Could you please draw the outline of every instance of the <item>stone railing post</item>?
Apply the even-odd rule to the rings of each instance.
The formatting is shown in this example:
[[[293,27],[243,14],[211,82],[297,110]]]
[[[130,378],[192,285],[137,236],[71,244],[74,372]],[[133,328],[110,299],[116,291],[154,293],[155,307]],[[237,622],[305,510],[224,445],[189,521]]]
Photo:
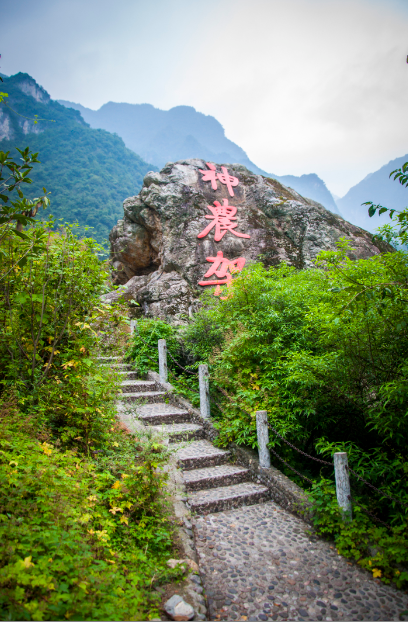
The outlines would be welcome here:
[[[267,411],[257,411],[256,414],[257,438],[258,444],[259,462],[259,466],[263,468],[267,468],[271,467],[270,454],[269,447],[268,449],[269,437]]]
[[[208,365],[204,364],[200,364],[198,368],[199,378],[200,407],[201,416],[206,419],[210,419],[210,407],[209,384],[209,376]]]
[[[168,379],[167,355],[167,348],[165,339],[159,339],[158,342],[159,367],[159,372],[160,382],[167,383]]]
[[[131,319],[130,322],[130,335],[132,336],[135,330],[136,321],[135,319]]]
[[[334,466],[335,472],[336,492],[338,504],[340,508],[343,519],[349,523],[352,519],[352,509],[350,485],[347,454],[346,452],[336,452],[334,455]]]

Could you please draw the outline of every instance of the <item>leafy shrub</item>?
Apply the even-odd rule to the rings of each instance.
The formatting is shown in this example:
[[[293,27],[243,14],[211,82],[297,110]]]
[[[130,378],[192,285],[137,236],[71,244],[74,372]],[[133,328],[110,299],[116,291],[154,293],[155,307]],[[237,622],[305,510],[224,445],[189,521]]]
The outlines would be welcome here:
[[[374,578],[379,578],[386,583],[394,582],[398,588],[406,588],[408,581],[407,561],[408,557],[408,527],[406,519],[399,525],[390,529],[384,526],[373,524],[370,518],[365,512],[365,505],[353,504],[353,519],[349,524],[343,521],[337,502],[335,489],[332,482],[324,478],[313,485],[309,496],[312,503],[313,515],[313,521],[318,533],[323,536],[334,539],[338,553],[346,557],[355,559],[359,565],[372,573]]]
[[[9,194],[1,194],[0,217],[0,362],[0,618],[7,620],[138,620],[157,615],[157,601],[151,587],[178,574],[167,569],[165,562],[172,554],[172,530],[163,498],[164,472],[160,468],[167,460],[167,452],[151,437],[139,438],[125,432],[119,425],[115,405],[120,379],[116,371],[99,363],[98,354],[108,354],[125,343],[129,322],[121,305],[111,306],[101,303],[99,296],[110,289],[107,267],[98,260],[99,246],[91,239],[78,239],[75,227],[67,226],[59,232],[51,232],[52,223],[33,223],[33,210],[48,198],[27,200],[21,190],[21,174],[29,182],[27,175],[37,158],[27,150],[22,154],[24,163],[20,168],[7,156],[0,154],[0,181]],[[2,176],[4,166],[12,172],[7,181]],[[19,194],[19,201],[11,201],[12,192]]]
[[[408,345],[406,295],[408,280],[408,256],[405,252],[386,253],[362,260],[352,260],[353,252],[346,240],[340,240],[337,251],[320,253],[315,270],[300,270],[284,265],[267,269],[261,264],[253,264],[236,277],[225,300],[205,294],[202,307],[188,326],[171,330],[171,334],[179,343],[171,348],[194,368],[200,363],[209,363],[213,421],[219,431],[218,444],[226,446],[230,441],[253,447],[257,445],[255,414],[256,410],[267,410],[270,424],[284,437],[301,450],[315,456],[322,455],[330,458],[335,451],[347,451],[351,468],[389,495],[408,503],[406,442],[408,421],[407,364]],[[361,507],[401,531],[401,539],[407,539],[406,511],[404,507],[373,491],[352,476],[353,492]],[[314,481],[333,478],[333,469],[314,462],[290,447],[270,431],[270,445],[293,467]],[[196,391],[196,380],[184,375],[171,381],[186,395],[185,385],[192,392]],[[274,464],[302,486],[309,487],[273,455]],[[390,540],[388,556],[394,548]],[[368,524],[374,529],[372,517]]]
[[[0,427],[0,617],[4,620],[138,620],[158,613],[150,584],[162,581],[169,576],[165,563],[171,547],[171,532],[160,499],[163,476],[156,468],[168,458],[152,440],[135,439],[115,426],[105,447],[96,460],[85,458],[75,451],[61,451],[46,430],[40,433],[31,419],[16,411],[15,403],[2,404]]]
[[[168,356],[167,360],[169,376],[169,380],[174,386],[176,391],[190,400],[194,406],[199,406],[199,396],[197,374],[198,362],[195,362],[189,351],[189,344],[185,344],[179,335],[179,329],[168,323],[159,319],[140,318],[137,322],[128,354],[141,374],[146,374],[149,369],[158,371],[158,339],[166,339]]]

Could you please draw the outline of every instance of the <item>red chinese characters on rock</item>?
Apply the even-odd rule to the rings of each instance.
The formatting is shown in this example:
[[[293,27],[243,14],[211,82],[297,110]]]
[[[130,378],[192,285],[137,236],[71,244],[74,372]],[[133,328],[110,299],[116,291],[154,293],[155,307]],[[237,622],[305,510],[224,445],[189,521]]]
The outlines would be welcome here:
[[[237,178],[229,174],[227,168],[223,166],[221,167],[222,173],[217,172],[214,164],[210,163],[206,163],[210,170],[199,170],[203,174],[202,181],[210,181],[213,190],[218,190],[217,180],[226,185],[231,198],[234,194],[233,187],[237,186],[239,182]]]
[[[217,242],[221,240],[227,231],[229,231],[236,236],[249,239],[249,235],[237,232],[234,230],[238,225],[235,221],[237,220],[235,216],[237,209],[235,206],[230,206],[227,199],[223,199],[223,207],[218,201],[214,201],[214,207],[209,205],[207,207],[212,212],[212,216],[208,215],[205,216],[206,219],[210,219],[211,221],[207,226],[197,237],[202,239],[210,232],[213,227],[215,227],[215,231],[214,240]]]
[[[197,237],[201,239],[208,235],[211,230],[215,227],[214,241],[219,243],[228,231],[237,237],[249,239],[251,237],[247,234],[238,232],[234,229],[238,226],[236,214],[238,208],[229,204],[229,199],[223,199],[223,205],[218,201],[214,201],[214,206],[207,206],[213,215],[206,215],[205,218],[210,220],[210,222]],[[213,294],[218,297],[221,293],[221,285],[225,285],[230,286],[232,279],[232,274],[239,272],[243,269],[246,261],[242,256],[234,261],[223,257],[223,252],[219,250],[216,257],[207,257],[206,260],[212,263],[212,267],[205,273],[204,278],[210,277],[214,275],[217,279],[197,282],[201,286],[217,286]],[[214,164],[207,163],[208,170],[200,170],[203,176],[201,180],[205,182],[210,181],[213,190],[218,190],[218,181],[227,186],[230,197],[234,196],[233,188],[239,184],[238,178],[229,174],[225,166],[221,167],[222,173],[217,172]]]
[[[217,286],[214,292],[214,296],[219,296],[221,292],[220,286],[226,284],[227,288],[231,284],[232,278],[232,274],[239,272],[243,269],[246,261],[245,258],[241,257],[235,260],[229,260],[223,257],[223,251],[218,251],[216,257],[207,257],[206,260],[213,263],[213,264],[204,275],[204,278],[215,275],[218,279],[215,279],[207,281],[200,281],[199,285],[204,286],[213,285]]]

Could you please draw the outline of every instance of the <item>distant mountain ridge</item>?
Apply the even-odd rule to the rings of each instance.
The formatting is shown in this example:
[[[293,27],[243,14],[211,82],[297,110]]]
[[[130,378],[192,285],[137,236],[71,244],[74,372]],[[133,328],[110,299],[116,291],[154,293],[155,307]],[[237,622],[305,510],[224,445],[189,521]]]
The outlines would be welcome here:
[[[408,161],[408,153],[389,162],[378,170],[369,174],[361,181],[350,189],[344,197],[337,200],[337,204],[344,218],[357,225],[369,231],[374,232],[380,225],[390,222],[389,215],[385,213],[379,217],[377,213],[372,219],[368,215],[368,210],[367,206],[362,205],[364,202],[371,201],[376,204],[380,204],[388,208],[400,210],[404,208],[408,205],[408,190],[396,181],[389,177],[390,173],[394,170],[400,168],[404,163]]]
[[[178,106],[166,111],[156,108],[150,104],[133,104],[109,102],[96,111],[65,100],[58,100],[60,104],[80,112],[85,121],[93,128],[101,128],[117,134],[124,140],[126,146],[134,151],[147,161],[161,168],[168,162],[173,162],[184,159],[199,158],[218,163],[238,163],[244,165],[252,172],[276,179],[285,185],[288,185],[304,196],[317,201],[333,212],[340,213],[330,192],[323,181],[315,174],[296,176],[279,176],[268,173],[255,165],[248,157],[244,150],[226,137],[222,125],[213,117],[199,112],[190,106]]]

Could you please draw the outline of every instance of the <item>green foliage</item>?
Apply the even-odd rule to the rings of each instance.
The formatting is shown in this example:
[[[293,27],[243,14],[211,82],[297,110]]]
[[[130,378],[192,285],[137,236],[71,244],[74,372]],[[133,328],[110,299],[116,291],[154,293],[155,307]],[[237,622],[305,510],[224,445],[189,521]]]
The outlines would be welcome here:
[[[10,157],[8,152],[0,152],[0,235],[1,255],[9,259],[10,246],[14,246],[16,237],[21,239],[19,248],[20,256],[12,258],[19,264],[25,262],[30,255],[37,252],[44,245],[44,232],[41,228],[31,231],[31,235],[23,232],[23,227],[33,223],[34,218],[41,206],[45,209],[49,204],[49,199],[45,188],[42,189],[45,194],[38,198],[30,199],[24,196],[23,189],[25,184],[31,184],[32,180],[28,176],[33,169],[33,165],[39,162],[37,158],[38,154],[32,153],[28,147],[24,150],[16,149],[21,157],[21,162],[17,162]],[[0,281],[4,276],[4,271],[8,266],[7,262],[0,268]]]
[[[163,477],[157,469],[167,458],[151,440],[135,439],[115,426],[106,445],[96,459],[86,459],[77,452],[58,450],[58,440],[52,444],[46,430],[39,431],[32,419],[17,411],[12,400],[1,404],[0,436],[0,616],[3,620],[138,620],[157,615],[157,603],[151,593],[151,584],[170,578],[164,562],[169,555],[171,535],[160,499]]]
[[[190,344],[179,338],[179,329],[159,319],[140,318],[137,322],[128,354],[141,374],[146,374],[149,369],[158,371],[158,339],[166,339],[167,344],[169,381],[174,385],[176,392],[190,400],[194,406],[199,406],[199,396],[197,375],[197,368],[200,361],[194,361],[194,354],[189,351]],[[200,348],[199,341],[195,344]]]
[[[158,339],[166,339],[167,349],[173,356],[177,353],[178,344],[175,338],[176,331],[173,326],[159,319],[140,318],[137,322],[131,345],[128,354],[134,362],[136,369],[143,375],[150,369],[158,371]]]
[[[353,520],[349,523],[344,522],[337,503],[335,489],[331,481],[323,478],[313,485],[309,496],[312,503],[313,513],[313,521],[318,534],[334,540],[338,553],[346,557],[356,560],[360,566],[371,572],[374,578],[379,578],[386,583],[394,582],[398,588],[406,587],[408,580],[408,573],[406,566],[408,555],[407,520],[398,526],[391,529],[373,524],[369,517],[364,511],[365,505],[353,505]]]
[[[408,243],[408,207],[401,211],[394,209],[390,209],[381,205],[369,201],[362,204],[369,206],[368,213],[371,218],[378,212],[379,216],[387,211],[391,220],[391,224],[386,224],[378,228],[378,233],[375,237],[398,246],[401,245],[405,247]],[[394,181],[398,180],[401,185],[408,186],[408,161],[402,167],[391,172],[389,177],[394,176]]]
[[[255,448],[257,444],[255,414],[256,410],[266,410],[271,424],[282,436],[301,450],[313,456],[331,457],[335,451],[347,451],[351,468],[385,493],[408,504],[406,439],[408,430],[408,386],[407,382],[408,324],[407,308],[408,256],[405,252],[386,253],[362,260],[349,260],[352,251],[347,240],[339,240],[337,251],[321,252],[313,270],[299,270],[285,265],[267,269],[261,264],[254,264],[237,275],[224,301],[205,293],[202,307],[188,326],[171,330],[180,344],[171,347],[193,367],[202,362],[209,363],[213,421],[219,432],[218,443],[225,447],[230,441]],[[353,525],[363,532],[368,526],[384,550],[382,563],[376,562],[384,577],[405,583],[406,575],[392,574],[403,559],[407,537],[407,515],[405,507],[368,487],[352,476],[353,494],[360,504],[360,519]],[[314,481],[334,478],[333,469],[314,462],[290,447],[271,432],[270,445],[293,467]],[[394,537],[402,543],[400,552],[392,539],[388,540],[371,518],[363,519],[363,508],[392,525]],[[272,457],[275,465],[304,488],[309,486],[276,458]],[[196,381],[184,376],[171,381],[184,393],[183,383],[195,391]],[[331,509],[337,513],[336,503]]]
[[[85,226],[93,228],[92,235],[100,243],[105,244],[111,229],[123,215],[122,203],[125,198],[137,194],[141,188],[144,175],[155,167],[144,162],[141,158],[126,147],[120,137],[105,131],[91,129],[76,110],[68,109],[54,101],[47,101],[47,93],[41,102],[22,91],[19,85],[25,81],[31,82],[37,89],[42,90],[26,73],[3,79],[9,95],[9,100],[17,114],[7,108],[3,109],[9,117],[12,137],[0,141],[0,149],[14,154],[14,144],[30,143],[32,149],[41,153],[41,176],[33,175],[32,188],[34,194],[40,195],[43,185],[52,193],[52,212],[55,218],[72,223],[77,221],[83,234]],[[30,117],[37,115],[41,118],[36,126],[31,121],[22,122],[20,114]]]
[[[22,154],[24,163],[20,169],[3,153],[12,178],[5,184],[10,195],[17,190],[21,204],[5,198],[0,206],[0,520],[0,619],[7,620],[138,620],[157,616],[157,599],[152,592],[153,585],[178,577],[179,571],[169,571],[165,563],[172,553],[172,531],[163,497],[165,472],[161,469],[169,458],[166,449],[148,435],[135,437],[119,425],[115,404],[121,378],[111,367],[100,364],[98,356],[125,346],[128,324],[125,306],[101,304],[100,295],[111,290],[107,266],[98,259],[101,249],[94,239],[77,237],[78,227],[68,225],[56,232],[52,230],[53,222],[34,222],[20,188],[37,157],[27,149]],[[26,227],[20,233],[15,223]]]

